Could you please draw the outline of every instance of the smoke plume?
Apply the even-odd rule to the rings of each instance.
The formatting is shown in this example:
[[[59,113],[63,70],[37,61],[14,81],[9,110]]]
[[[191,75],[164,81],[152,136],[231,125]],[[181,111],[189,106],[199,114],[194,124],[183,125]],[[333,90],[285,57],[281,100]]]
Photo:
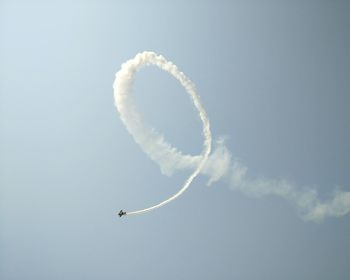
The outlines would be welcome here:
[[[208,117],[201,103],[193,83],[171,62],[167,61],[164,57],[153,52],[144,52],[138,54],[132,59],[123,64],[121,68],[117,73],[114,85],[114,92],[115,102],[121,118],[127,129],[137,143],[150,158],[158,164],[162,173],[169,176],[180,170],[189,170],[193,172],[178,192],[167,200],[148,208],[127,213],[128,215],[143,213],[162,206],[177,198],[187,189],[195,177],[200,173],[209,177],[208,186],[219,180],[227,183],[234,190],[238,190],[249,196],[258,197],[269,195],[279,196],[295,206],[297,210],[304,220],[317,222],[321,222],[327,217],[339,217],[350,213],[350,192],[335,189],[332,199],[321,201],[316,188],[301,188],[286,180],[255,178],[248,176],[248,168],[241,163],[238,159],[234,158],[226,146],[223,139],[216,141],[214,150],[211,154],[212,139]],[[166,142],[159,132],[145,124],[132,98],[131,93],[137,71],[142,67],[149,65],[155,65],[172,75],[181,83],[191,97],[203,123],[204,147],[201,155],[192,155],[184,154]]]

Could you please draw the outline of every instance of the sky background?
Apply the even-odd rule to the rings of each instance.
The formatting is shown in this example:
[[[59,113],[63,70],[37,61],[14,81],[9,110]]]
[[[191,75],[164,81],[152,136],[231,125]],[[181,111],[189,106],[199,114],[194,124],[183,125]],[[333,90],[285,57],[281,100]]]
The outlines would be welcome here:
[[[252,198],[232,189],[222,181],[206,187],[207,177],[197,178],[185,194],[167,206],[144,215],[119,218],[115,213],[121,209],[134,210],[150,206],[170,196],[178,190],[190,172],[181,172],[171,177],[163,176],[156,164],[147,158],[125,129],[114,106],[112,84],[121,64],[141,51],[152,50],[172,61],[196,84],[210,119],[214,138],[225,136],[229,150],[247,166],[251,177],[286,178],[302,188],[308,186],[317,188],[322,198],[327,199],[337,185],[350,192],[350,109],[350,4],[345,1],[96,1],[38,1],[0,0],[0,280],[45,279],[263,279],[348,279],[350,274],[350,216],[326,219],[322,224],[303,221],[292,206],[279,197]],[[154,68],[146,68],[138,74],[135,86],[135,98],[147,121],[163,133],[167,140],[185,153],[198,154],[202,149],[201,123],[187,95],[178,82],[166,73]]]

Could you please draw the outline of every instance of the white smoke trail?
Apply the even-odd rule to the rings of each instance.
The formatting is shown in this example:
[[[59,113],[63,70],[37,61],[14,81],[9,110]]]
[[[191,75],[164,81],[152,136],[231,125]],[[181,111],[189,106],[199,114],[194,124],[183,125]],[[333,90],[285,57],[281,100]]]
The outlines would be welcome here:
[[[350,213],[350,192],[335,190],[332,198],[326,201],[320,201],[317,190],[313,188],[299,188],[286,180],[280,180],[261,178],[250,178],[247,174],[248,169],[238,160],[233,158],[222,139],[216,142],[216,146],[209,158],[211,147],[211,136],[209,126],[209,122],[191,81],[170,62],[152,52],[144,52],[122,65],[114,84],[116,106],[126,127],[135,140],[151,159],[159,165],[162,173],[166,175],[171,175],[178,170],[186,169],[194,171],[177,194],[167,200],[156,205],[139,211],[130,212],[126,214],[133,214],[142,213],[160,207],[181,195],[188,187],[194,178],[200,173],[209,176],[208,185],[220,180],[227,182],[233,190],[238,190],[249,196],[259,197],[267,195],[275,195],[285,199],[294,205],[304,220],[320,222],[327,217],[339,217]],[[186,89],[191,96],[203,122],[203,131],[205,139],[202,155],[195,156],[183,154],[167,143],[159,133],[145,124],[134,103],[130,94],[136,73],[142,66],[150,64],[156,65],[174,76]]]
[[[322,222],[327,217],[339,217],[350,213],[350,192],[342,191],[339,189],[335,189],[333,196],[333,198],[323,202],[319,199],[317,190],[313,188],[306,188],[300,189],[292,183],[286,180],[282,179],[281,180],[261,178],[252,179],[247,176],[247,167],[241,164],[238,160],[234,160],[229,171],[225,175],[232,189],[239,190],[248,195],[251,196],[259,197],[267,195],[274,195],[279,196],[285,199],[295,206],[304,220],[316,222]]]
[[[196,176],[199,174],[207,160],[211,151],[212,140],[210,128],[209,120],[195,88],[194,84],[171,62],[167,61],[164,57],[153,52],[144,52],[138,54],[132,59],[123,64],[120,70],[117,72],[114,84],[114,92],[115,104],[127,129],[148,156],[153,160],[160,163],[163,172],[169,174],[175,168],[184,167],[188,164],[192,168],[194,161],[196,165],[195,169],[178,192],[169,198],[151,207],[136,211],[125,213],[128,215],[145,213],[160,207],[179,197],[189,186]],[[134,83],[136,72],[142,67],[147,65],[155,65],[174,76],[183,86],[191,97],[194,104],[198,111],[203,124],[204,146],[202,154],[196,157],[189,156],[185,156],[169,145],[158,132],[144,124],[130,94]]]

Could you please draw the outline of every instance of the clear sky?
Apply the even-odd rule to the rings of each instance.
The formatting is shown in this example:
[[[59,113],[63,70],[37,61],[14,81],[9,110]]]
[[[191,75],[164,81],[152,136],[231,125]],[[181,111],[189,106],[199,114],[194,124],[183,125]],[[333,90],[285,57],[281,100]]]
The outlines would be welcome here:
[[[214,140],[224,136],[228,150],[245,165],[251,178],[286,179],[301,190],[312,188],[318,191],[321,201],[329,199],[337,187],[350,192],[350,109],[350,5],[345,1],[114,1],[40,1],[0,0],[0,280],[93,279],[319,279],[348,279],[350,274],[350,215],[325,219],[322,223],[306,222],[291,203],[278,196],[253,197],[235,189],[224,179],[207,187],[208,176],[200,176],[179,199],[158,210],[143,215],[118,218],[115,213],[121,209],[134,210],[150,206],[170,196],[180,188],[190,171],[182,171],[170,177],[162,175],[157,165],[149,159],[135,143],[121,122],[114,104],[112,84],[121,64],[143,50],[153,50],[174,62],[196,85],[211,122]],[[138,73],[134,96],[147,122],[163,133],[168,142],[185,153],[198,154],[202,148],[201,123],[185,91],[170,75],[155,68],[147,68]]]

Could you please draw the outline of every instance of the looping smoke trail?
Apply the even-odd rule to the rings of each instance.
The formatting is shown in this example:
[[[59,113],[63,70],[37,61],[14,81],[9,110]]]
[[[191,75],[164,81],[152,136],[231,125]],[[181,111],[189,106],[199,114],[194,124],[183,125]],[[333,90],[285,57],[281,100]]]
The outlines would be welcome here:
[[[183,167],[186,161],[191,167],[195,162],[196,168],[188,178],[178,192],[169,198],[153,206],[144,209],[125,213],[128,215],[141,214],[158,208],[166,204],[180,196],[190,185],[196,176],[200,173],[208,159],[211,150],[212,140],[209,119],[197,93],[194,84],[171,62],[166,60],[164,57],[153,52],[146,51],[138,54],[132,59],[123,64],[121,68],[116,74],[116,78],[113,86],[114,92],[115,104],[120,114],[122,120],[128,131],[149,157],[160,164],[163,173],[171,173],[174,168],[174,164]],[[137,71],[142,67],[148,65],[154,65],[174,76],[182,85],[190,96],[194,104],[198,111],[203,124],[204,146],[203,150],[200,156],[190,156],[184,155],[168,144],[158,132],[143,123],[142,118],[135,105],[130,94],[131,93]],[[166,162],[173,164],[167,167]]]
[[[233,190],[238,190],[249,196],[260,197],[268,195],[274,195],[285,199],[296,208],[305,221],[321,222],[328,217],[340,217],[350,213],[350,191],[344,191],[339,188],[335,189],[332,197],[324,201],[320,199],[316,188],[301,188],[286,180],[269,179],[264,177],[256,178],[249,176],[247,167],[242,164],[238,159],[233,157],[225,145],[224,139],[217,140],[213,153],[210,154],[212,141],[208,119],[193,84],[173,63],[166,61],[163,57],[151,52],[143,52],[125,63],[117,74],[114,86],[115,101],[121,117],[127,129],[137,143],[150,158],[159,165],[162,173],[166,175],[171,175],[178,170],[188,170],[193,171],[178,193],[166,200],[154,206],[138,211],[130,212],[126,214],[136,214],[146,212],[162,206],[181,195],[189,186],[194,178],[200,173],[209,176],[208,185],[220,180],[228,183]],[[144,65],[155,65],[168,72],[180,81],[190,95],[198,111],[203,122],[203,132],[205,140],[202,154],[194,156],[182,153],[165,141],[161,134],[145,124],[132,99],[131,92],[136,72]]]

